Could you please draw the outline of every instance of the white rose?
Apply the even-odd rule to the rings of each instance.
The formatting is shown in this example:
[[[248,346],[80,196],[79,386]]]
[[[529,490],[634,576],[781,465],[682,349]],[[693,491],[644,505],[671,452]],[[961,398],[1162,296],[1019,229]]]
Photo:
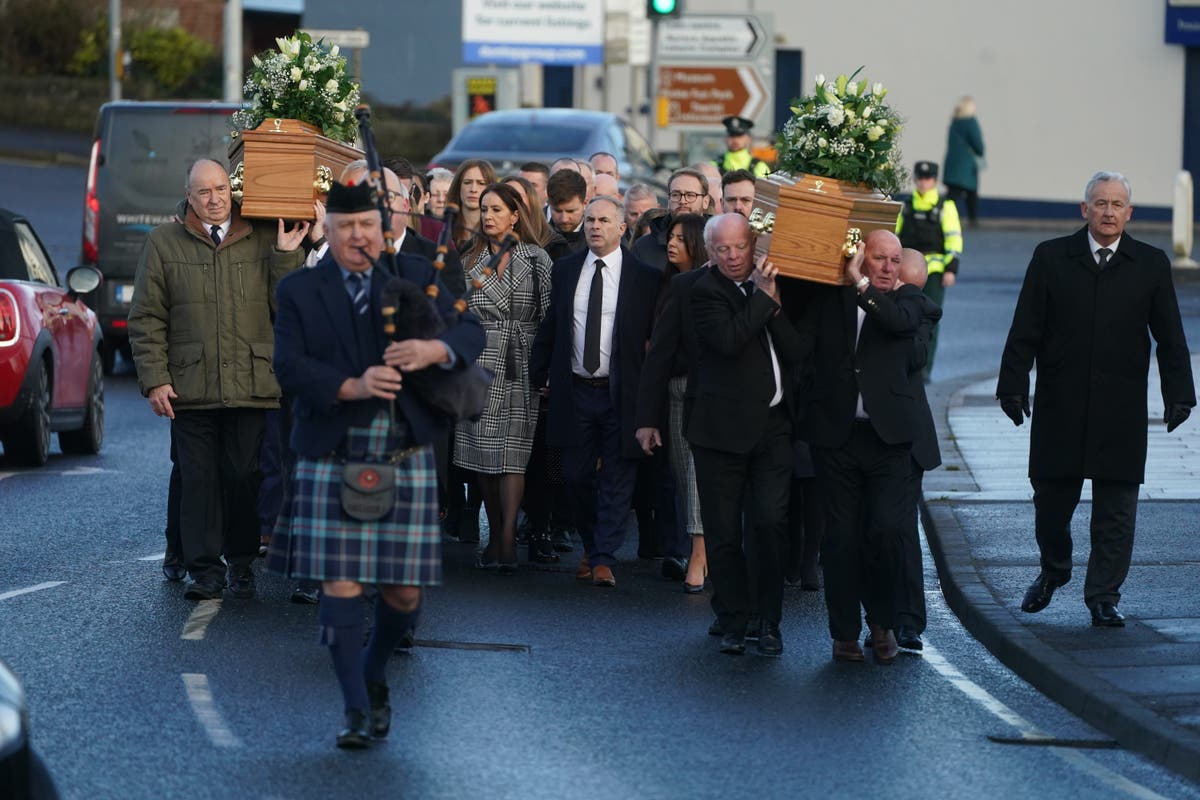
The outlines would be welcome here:
[[[299,82],[298,87],[300,91],[304,91],[307,89],[308,83],[307,79],[301,79]]]
[[[822,149],[826,148],[828,145],[827,139],[823,137],[819,137],[817,141],[818,146]]]
[[[875,125],[868,129],[867,135],[869,140],[873,142],[880,139],[884,132],[883,128],[878,125]]]
[[[325,85],[325,91],[329,93],[334,93],[337,89],[337,81],[334,79],[329,79]]]
[[[845,119],[845,115],[842,109],[832,105],[827,113],[827,119],[830,125],[834,127],[838,127],[842,125]]]
[[[290,71],[290,77],[292,81],[299,81],[302,76],[302,70],[298,67],[292,67]]]

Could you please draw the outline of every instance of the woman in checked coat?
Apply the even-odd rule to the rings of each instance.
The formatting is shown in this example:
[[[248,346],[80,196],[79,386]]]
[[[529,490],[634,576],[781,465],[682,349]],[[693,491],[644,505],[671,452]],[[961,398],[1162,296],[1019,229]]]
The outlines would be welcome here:
[[[460,421],[456,429],[454,464],[478,474],[491,535],[475,566],[510,573],[516,568],[516,519],[524,491],[526,466],[531,452],[537,421],[539,396],[529,385],[529,356],[536,331],[550,301],[551,258],[536,244],[521,194],[509,185],[492,184],[480,195],[480,234],[463,258],[468,284],[479,280],[479,288],[470,294],[468,309],[479,318],[488,338],[478,363],[495,372],[484,414],[476,421]],[[510,234],[519,241],[505,252],[502,243]]]

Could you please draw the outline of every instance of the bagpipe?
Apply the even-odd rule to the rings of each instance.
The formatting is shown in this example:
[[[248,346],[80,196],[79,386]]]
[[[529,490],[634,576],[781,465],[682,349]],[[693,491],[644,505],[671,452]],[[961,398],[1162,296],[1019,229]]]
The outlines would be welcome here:
[[[441,290],[436,277],[445,268],[445,258],[451,243],[452,214],[457,213],[457,206],[447,203],[445,227],[439,237],[434,261],[435,279],[424,288],[400,276],[396,259],[397,253],[380,157],[371,127],[369,106],[359,104],[355,112],[368,169],[368,180],[374,193],[381,218],[385,247],[379,259],[371,260],[389,278],[381,291],[381,310],[384,333],[394,341],[435,338],[445,330],[446,324],[437,306]],[[405,384],[427,405],[452,421],[478,419],[486,406],[488,390],[494,378],[494,373],[472,362],[449,370],[433,365],[404,375]],[[466,313],[469,295],[482,284],[475,279],[464,296],[455,300],[452,306],[457,314]],[[504,253],[518,242],[510,235],[511,241],[492,262],[497,263]],[[484,273],[489,274],[493,267],[489,264]]]

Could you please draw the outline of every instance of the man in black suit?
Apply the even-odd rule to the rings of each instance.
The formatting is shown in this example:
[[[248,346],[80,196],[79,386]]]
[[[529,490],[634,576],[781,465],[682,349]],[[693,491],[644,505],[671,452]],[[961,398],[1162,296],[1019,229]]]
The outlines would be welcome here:
[[[1042,570],[1024,596],[1022,611],[1038,612],[1049,603],[1055,589],[1069,581],[1072,571],[1070,524],[1085,478],[1092,479],[1091,550],[1083,593],[1094,626],[1121,627],[1125,623],[1117,603],[1131,560],[1139,486],[1143,482],[1147,445],[1147,385],[1151,335],[1155,338],[1168,433],[1186,420],[1196,400],[1188,350],[1166,254],[1123,233],[1132,212],[1130,184],[1120,173],[1097,172],[1088,183],[1080,210],[1088,225],[1072,235],[1039,244],[1028,267],[1003,354],[997,392],[1003,411],[1019,426],[1029,414],[1029,372],[1037,362],[1037,389],[1031,431],[1029,474],[1034,492],[1035,528]]]
[[[550,397],[546,443],[563,449],[565,475],[575,508],[575,519],[586,553],[576,577],[590,580],[597,586],[616,586],[612,570],[624,534],[623,527],[632,499],[638,458],[643,455],[634,435],[634,421],[640,373],[652,324],[660,274],[639,261],[621,244],[625,215],[623,205],[614,198],[596,197],[584,209],[583,228],[588,250],[561,259],[554,265],[549,308],[535,339],[530,365],[531,385],[544,387]]]
[[[826,501],[826,527],[821,548],[827,608],[835,661],[863,661],[863,653],[857,642],[862,620],[860,604],[865,605],[876,661],[890,665],[896,658],[894,585],[910,494],[908,490],[916,410],[908,373],[913,337],[921,319],[920,301],[908,293],[892,294],[901,258],[900,242],[890,231],[873,231],[845,268],[852,285],[816,287],[803,316],[803,333],[814,340],[812,396],[805,415],[817,478]]]
[[[706,541],[706,553],[714,589],[712,604],[722,632],[721,653],[744,654],[747,624],[753,608],[763,616],[757,650],[766,655],[780,655],[783,649],[780,631],[789,492],[793,463],[793,409],[792,382],[787,376],[804,360],[801,342],[791,323],[782,315],[775,269],[768,261],[755,267],[753,238],[746,218],[736,213],[712,217],[705,225],[705,241],[713,267],[697,278],[688,293],[693,328],[685,334],[698,342],[697,357],[689,374],[689,392],[694,395],[685,430],[692,449]],[[743,536],[756,553],[756,602],[750,598],[750,579],[743,550]],[[743,532],[743,517],[750,521]]]

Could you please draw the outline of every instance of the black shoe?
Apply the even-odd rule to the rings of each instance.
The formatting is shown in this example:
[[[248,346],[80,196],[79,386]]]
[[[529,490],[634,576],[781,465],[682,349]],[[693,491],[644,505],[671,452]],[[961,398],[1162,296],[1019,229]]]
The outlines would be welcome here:
[[[783,645],[781,636],[778,625],[764,620],[761,627],[757,645],[757,650],[759,654],[769,656],[778,656],[782,654],[783,650]]]
[[[745,635],[740,633],[727,633],[723,635],[720,644],[720,652],[724,654],[735,655],[743,655],[745,652]]]
[[[553,549],[558,552],[573,552],[573,544],[571,538],[570,531],[561,528],[552,531],[551,538]]]
[[[710,625],[708,629],[708,635],[713,636],[723,636],[723,631],[718,617]]]
[[[1026,591],[1021,606],[1021,610],[1028,613],[1036,613],[1044,609],[1051,601],[1054,591],[1065,583],[1048,577],[1040,573],[1037,578]]]
[[[187,573],[186,568],[181,558],[172,552],[168,551],[165,555],[162,564],[162,573],[167,580],[174,582],[182,581],[186,577]]]
[[[220,578],[209,576],[202,576],[198,578],[188,578],[184,595],[186,599],[197,601],[220,599],[224,589],[224,583]]]
[[[338,748],[347,749],[365,749],[370,745],[371,737],[371,732],[368,726],[367,716],[362,710],[352,709],[345,713],[345,725],[337,735],[336,744]]]
[[[415,629],[410,627],[405,632],[400,639],[395,648],[395,651],[409,651],[415,646]]]
[[[320,586],[301,582],[293,591],[290,596],[290,601],[295,604],[306,604],[315,605],[319,603],[320,593]]]
[[[683,581],[687,573],[687,564],[684,559],[676,557],[668,556],[663,559],[661,570],[662,576],[666,579],[674,581]]]
[[[901,625],[897,628],[896,633],[897,643],[900,648],[919,651],[923,649],[923,643],[920,635],[913,627]]]
[[[758,640],[760,637],[760,633],[764,626],[765,622],[761,616],[757,614],[751,614],[748,621],[745,636],[746,640]]]
[[[1100,627],[1124,627],[1125,623],[1125,618],[1114,603],[1106,601],[1102,601],[1090,607],[1092,623],[1093,626]]]
[[[386,737],[390,729],[392,711],[389,701],[389,691],[386,684],[368,681],[366,687],[371,706],[370,717],[371,736],[376,739],[382,739]]]
[[[560,557],[555,551],[549,532],[543,530],[530,534],[528,545],[528,560],[532,563],[556,563],[560,561]]]
[[[228,589],[231,596],[238,599],[253,599],[256,593],[256,585],[255,578],[252,568],[248,565],[238,567],[229,568]]]

